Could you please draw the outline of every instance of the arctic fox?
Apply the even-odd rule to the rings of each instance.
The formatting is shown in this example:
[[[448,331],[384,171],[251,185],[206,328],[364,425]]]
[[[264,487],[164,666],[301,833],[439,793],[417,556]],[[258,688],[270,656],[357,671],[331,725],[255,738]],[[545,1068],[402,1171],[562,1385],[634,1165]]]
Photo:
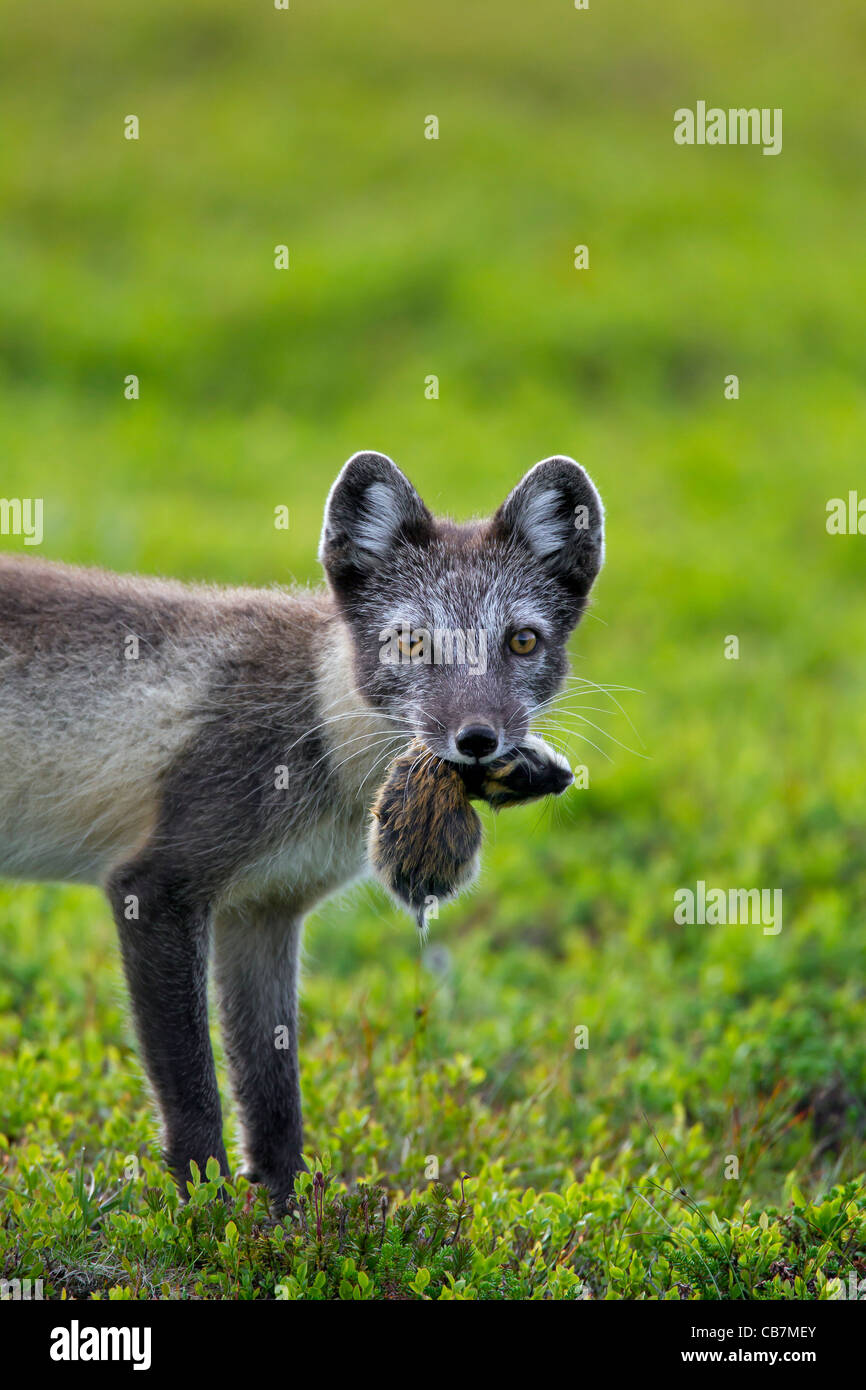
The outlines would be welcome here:
[[[534,711],[558,690],[567,667],[566,641],[582,613],[603,557],[603,510],[584,469],[567,457],[548,458],[531,469],[490,520],[461,524],[434,518],[404,474],[384,455],[363,451],[346,462],[327,498],[319,554],[328,584],[319,590],[223,589],[117,575],[5,554],[0,563],[0,874],[102,885],[113,909],[144,1063],[162,1114],[166,1161],[183,1193],[193,1160],[203,1173],[211,1155],[229,1173],[207,1016],[207,972],[212,942],[225,1046],[241,1119],[249,1176],[268,1185],[276,1206],[286,1206],[302,1161],[302,1122],[297,1043],[297,961],[303,917],[317,902],[365,872],[367,810],[391,758],[414,737],[447,761],[477,765],[499,757],[526,737]],[[485,635],[485,661],[416,660],[419,632]]]

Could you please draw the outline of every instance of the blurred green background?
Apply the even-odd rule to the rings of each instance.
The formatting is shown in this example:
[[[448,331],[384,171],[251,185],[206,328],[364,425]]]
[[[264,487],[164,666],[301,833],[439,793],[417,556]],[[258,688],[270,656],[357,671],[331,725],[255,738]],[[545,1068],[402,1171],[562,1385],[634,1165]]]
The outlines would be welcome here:
[[[232,583],[314,582],[321,507],[338,466],[359,447],[389,452],[433,506],[461,517],[492,510],[526,468],[551,452],[571,453],[591,472],[607,504],[608,561],[573,649],[577,674],[635,692],[600,697],[570,755],[590,768],[590,785],[544,813],[529,807],[491,821],[481,886],[440,918],[422,955],[410,924],[372,886],[319,910],[309,925],[303,1066],[310,1149],[329,1148],[342,1175],[381,1172],[408,1187],[423,1185],[423,1155],[437,1153],[446,1179],[501,1159],[518,1184],[556,1185],[593,1161],[625,1182],[658,1157],[643,1111],[678,1153],[694,1124],[690,1177],[707,1201],[730,1209],[747,1194],[777,1200],[789,1170],[809,1189],[863,1170],[866,1063],[864,1028],[866,537],[827,535],[826,501],[866,484],[863,374],[864,10],[855,0],[629,4],[554,0],[385,5],[292,0],[290,10],[198,0],[126,8],[85,0],[3,11],[0,385],[3,495],[45,498],[44,557]],[[109,910],[88,890],[2,889],[3,1131],[15,1145],[35,1144],[46,1168],[73,1150],[136,1152],[154,1132],[125,1019]],[[712,105],[784,108],[784,149],[676,147],[672,113],[701,99]],[[783,888],[785,928],[673,926],[673,891],[701,878],[715,886]],[[741,1182],[723,1181],[727,1153],[742,1156]],[[574,1051],[573,1028],[590,1025],[590,1050]],[[290,531],[273,528],[276,505],[290,507]],[[126,115],[139,116],[140,140],[122,138]],[[123,399],[127,374],[140,377],[140,400]],[[740,637],[740,660],[724,659],[726,635]],[[274,246],[285,243],[291,268],[274,270]],[[589,245],[589,269],[572,266],[577,243]],[[740,399],[724,399],[727,374],[739,375]],[[439,117],[439,140],[423,138],[429,114]],[[439,400],[424,398],[428,375],[439,376]]]

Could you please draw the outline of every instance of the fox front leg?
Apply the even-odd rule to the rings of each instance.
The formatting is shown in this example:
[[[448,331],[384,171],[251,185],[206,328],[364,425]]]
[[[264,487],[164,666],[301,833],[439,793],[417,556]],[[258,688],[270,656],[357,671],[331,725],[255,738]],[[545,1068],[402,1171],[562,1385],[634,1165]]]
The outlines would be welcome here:
[[[166,1162],[184,1198],[193,1160],[204,1177],[209,1157],[217,1158],[222,1175],[229,1175],[228,1161],[222,1138],[222,1114],[208,1026],[207,977],[209,935],[209,909],[182,874],[157,854],[139,860],[116,871],[107,887],[119,933],[124,968],[145,1067],[162,1114]]]
[[[298,1050],[298,967],[302,927],[301,917],[280,902],[250,902],[218,910],[215,919],[215,973],[218,990],[225,1050],[242,1125],[248,1177],[267,1184],[275,1210],[284,1211],[293,1196],[295,1175],[305,1167],[302,1156],[303,1135]]]

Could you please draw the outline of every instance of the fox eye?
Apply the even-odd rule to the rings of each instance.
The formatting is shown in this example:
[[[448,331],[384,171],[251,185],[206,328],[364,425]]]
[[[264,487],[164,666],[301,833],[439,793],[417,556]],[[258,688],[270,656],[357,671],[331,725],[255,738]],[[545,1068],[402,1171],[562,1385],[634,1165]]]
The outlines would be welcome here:
[[[404,657],[416,658],[422,653],[424,641],[424,633],[420,631],[413,631],[407,635],[400,635],[397,640],[399,651]]]
[[[525,655],[530,653],[535,647],[537,643],[537,635],[533,630],[527,628],[518,630],[512,634],[509,640],[509,646],[513,652],[519,655]]]

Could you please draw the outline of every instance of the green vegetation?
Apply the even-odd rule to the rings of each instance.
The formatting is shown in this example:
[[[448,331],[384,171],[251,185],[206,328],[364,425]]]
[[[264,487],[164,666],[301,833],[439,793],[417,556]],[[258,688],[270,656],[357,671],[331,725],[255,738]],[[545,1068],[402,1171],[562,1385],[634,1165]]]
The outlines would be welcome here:
[[[308,1298],[826,1298],[830,1279],[866,1274],[866,1042],[863,965],[866,942],[866,670],[866,537],[827,534],[826,501],[865,486],[862,363],[864,133],[858,62],[866,17],[854,0],[813,7],[739,0],[575,9],[565,0],[499,4],[235,6],[224,0],[157,1],[119,14],[102,0],[80,0],[44,22],[25,6],[5,16],[3,181],[0,495],[44,498],[46,557],[226,582],[313,582],[320,511],[336,468],[361,446],[391,453],[433,505],[462,516],[491,509],[536,458],[568,451],[591,471],[608,506],[608,562],[573,650],[578,685],[560,719],[573,761],[589,767],[589,785],[554,805],[490,815],[480,886],[433,922],[429,945],[372,885],[324,906],[308,923],[302,1059],[310,1166],[294,1225],[269,1224],[263,1195],[240,1181],[224,1206],[206,1180],[182,1209],[163,1170],[128,1019],[109,909],[94,890],[6,885],[0,889],[0,1277],[43,1278],[46,1296]],[[673,111],[696,102],[784,108],[784,152],[674,146]],[[675,925],[673,893],[696,884],[783,889],[784,927]],[[126,114],[140,116],[140,141],[122,139]],[[274,246],[290,246],[290,270],[274,270]],[[575,244],[590,246],[589,269],[573,269]],[[427,114],[439,115],[440,140],[423,139]],[[139,375],[140,400],[123,399],[127,374]],[[740,399],[724,399],[727,374],[740,376]],[[274,529],[276,506],[290,507],[290,530]]]

